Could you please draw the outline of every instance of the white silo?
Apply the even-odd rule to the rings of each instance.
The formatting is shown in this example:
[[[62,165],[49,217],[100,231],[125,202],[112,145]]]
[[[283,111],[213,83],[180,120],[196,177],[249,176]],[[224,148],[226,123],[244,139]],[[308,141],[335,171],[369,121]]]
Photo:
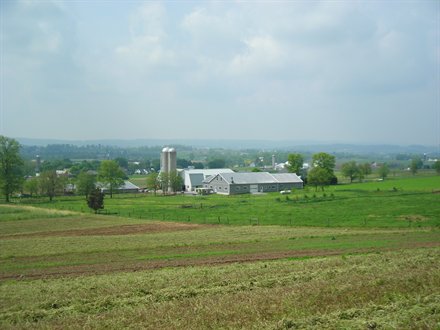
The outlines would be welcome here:
[[[168,172],[171,173],[175,172],[177,167],[177,157],[175,148],[169,148],[168,151]]]
[[[168,147],[164,147],[162,150],[161,154],[161,158],[160,159],[161,165],[160,172],[169,172],[169,157],[168,155],[169,149]]]

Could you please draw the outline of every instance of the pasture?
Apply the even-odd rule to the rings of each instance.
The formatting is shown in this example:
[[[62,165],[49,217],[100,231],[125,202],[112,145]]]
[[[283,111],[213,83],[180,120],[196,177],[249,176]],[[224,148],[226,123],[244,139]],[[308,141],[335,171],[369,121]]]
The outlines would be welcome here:
[[[85,209],[83,197],[58,198],[55,202],[23,203],[11,205],[0,204],[0,328],[11,329],[83,328],[216,329],[321,329],[325,328],[376,329],[402,328],[433,329],[440,325],[440,275],[439,182],[437,178],[406,179],[331,187],[313,197],[314,191],[296,191],[286,199],[278,194],[230,196],[184,196],[122,195],[106,200],[106,209],[114,215],[96,215]],[[321,220],[328,214],[332,215],[331,222]],[[252,217],[260,218],[259,223],[247,220]],[[292,213],[293,223],[286,215]]]
[[[310,188],[298,190],[289,195],[274,193],[259,195],[246,195],[224,196],[219,195],[201,196],[176,195],[168,196],[149,194],[124,194],[116,195],[111,199],[107,196],[105,200],[105,212],[128,218],[153,220],[186,222],[202,224],[261,225],[308,226],[331,227],[401,228],[410,226],[429,227],[440,225],[440,175],[429,177],[413,177],[362,183],[347,184],[327,187],[323,192]],[[59,197],[51,204],[45,199],[36,201],[23,199],[21,203],[30,203],[35,206],[90,213],[86,205],[84,197]]]

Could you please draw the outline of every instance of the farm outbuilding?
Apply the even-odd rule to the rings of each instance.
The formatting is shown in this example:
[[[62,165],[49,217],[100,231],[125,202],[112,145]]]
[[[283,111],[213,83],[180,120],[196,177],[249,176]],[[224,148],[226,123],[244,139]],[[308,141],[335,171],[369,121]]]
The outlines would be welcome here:
[[[114,189],[113,193],[138,193],[140,190],[140,188],[132,183],[132,182],[126,180],[121,186]],[[95,185],[99,188],[100,188],[103,193],[109,193],[109,187],[105,184],[99,182]]]
[[[212,189],[215,193],[228,195],[237,194],[253,193],[272,192],[294,189],[299,189],[303,188],[303,182],[300,177],[293,173],[277,173],[259,172],[233,173],[220,173],[214,176],[207,178],[203,183],[205,188]]]
[[[204,186],[203,181],[220,173],[235,173],[230,169],[224,168],[222,169],[186,169],[181,172],[180,173],[184,182],[185,190],[189,192],[194,192],[198,188],[203,188]]]

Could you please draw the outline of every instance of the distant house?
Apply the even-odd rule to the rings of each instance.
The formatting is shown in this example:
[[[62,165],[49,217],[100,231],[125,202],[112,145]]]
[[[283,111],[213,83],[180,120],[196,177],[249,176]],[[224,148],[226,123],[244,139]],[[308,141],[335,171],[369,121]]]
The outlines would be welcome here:
[[[184,181],[185,191],[191,192],[195,192],[197,188],[204,188],[203,181],[220,173],[235,173],[231,169],[227,169],[223,168],[224,169],[187,169],[183,170],[179,173]]]
[[[277,173],[273,174],[266,172],[257,172],[237,173],[233,172],[231,173],[220,173],[214,176],[208,178],[203,181],[203,188],[212,189],[215,193],[229,195],[251,193],[274,192],[293,189],[299,189],[303,188],[303,182],[295,173]]]
[[[113,192],[116,193],[138,193],[140,190],[140,188],[129,181],[124,181],[124,184],[117,188],[115,188]],[[109,193],[109,189],[108,186],[102,183],[98,182],[96,185],[97,187],[101,189],[101,191],[105,193]]]

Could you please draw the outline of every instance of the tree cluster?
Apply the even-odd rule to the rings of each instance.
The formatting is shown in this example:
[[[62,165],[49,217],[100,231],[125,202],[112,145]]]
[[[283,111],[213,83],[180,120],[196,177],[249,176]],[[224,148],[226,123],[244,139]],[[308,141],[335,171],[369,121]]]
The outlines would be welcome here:
[[[20,144],[15,140],[4,136],[0,136],[0,189],[3,194],[7,203],[8,201],[9,203],[11,195],[21,187],[23,180],[22,169],[23,161],[20,156]]]
[[[337,184],[337,179],[334,173],[335,161],[335,156],[322,152],[313,155],[312,160],[312,167],[307,176],[308,184],[315,186],[315,191],[319,186],[323,191],[325,186],[332,184]]]
[[[341,171],[342,175],[350,179],[350,183],[352,183],[354,179],[359,179],[359,181],[361,181],[370,174],[372,173],[372,171],[371,164],[369,163],[358,164],[354,161],[350,161],[350,162],[343,163],[341,166]]]

